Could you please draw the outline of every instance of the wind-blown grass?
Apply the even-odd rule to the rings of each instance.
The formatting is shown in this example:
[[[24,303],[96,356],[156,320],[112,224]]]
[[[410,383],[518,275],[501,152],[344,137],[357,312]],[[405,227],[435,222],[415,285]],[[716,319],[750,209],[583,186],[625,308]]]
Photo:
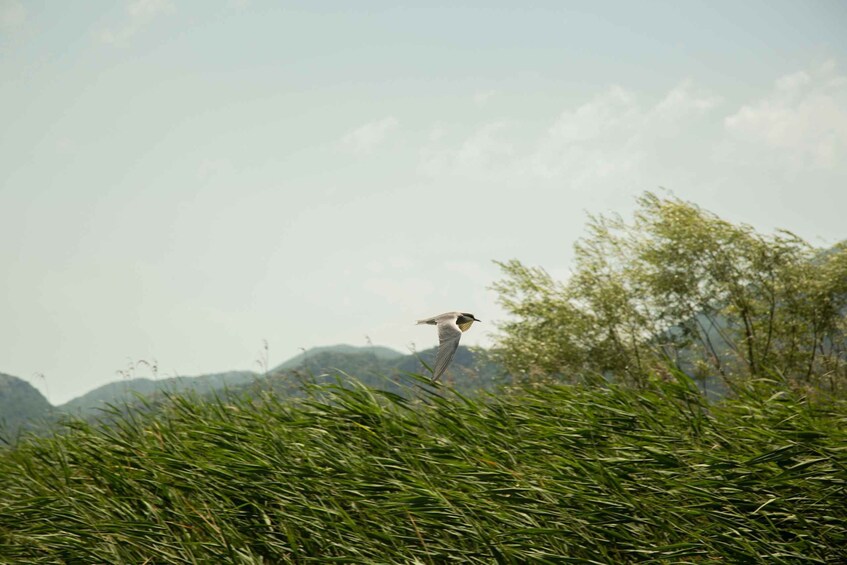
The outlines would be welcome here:
[[[539,386],[519,388],[493,396],[467,398],[449,391],[418,391],[415,400],[363,387],[322,386],[298,403],[274,399],[208,402],[177,398],[157,412],[123,415],[103,429],[76,422],[64,435],[27,441],[0,455],[0,561],[36,563],[282,563],[331,562],[359,563],[530,562],[616,563],[629,562],[754,563],[847,562],[847,408],[844,403],[813,404],[785,392],[709,405],[685,384],[671,383],[640,390],[612,387]]]

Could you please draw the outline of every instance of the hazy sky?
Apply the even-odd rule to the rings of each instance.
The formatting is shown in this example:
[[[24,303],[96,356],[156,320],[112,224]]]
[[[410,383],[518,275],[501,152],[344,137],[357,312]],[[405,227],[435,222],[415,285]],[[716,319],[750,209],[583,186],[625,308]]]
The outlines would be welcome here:
[[[255,368],[266,339],[271,367],[312,346],[370,341],[405,351],[436,345],[435,331],[413,320],[459,308],[484,320],[463,338],[463,344],[490,345],[500,311],[489,285],[501,275],[492,260],[518,259],[566,278],[575,240],[584,234],[586,213],[631,212],[638,194],[663,187],[732,221],[748,223],[763,231],[788,228],[821,247],[847,237],[847,7],[844,1],[568,2],[452,2],[320,2],[147,0],[71,2],[0,0],[0,371],[28,379],[57,404],[119,377],[116,372],[139,360],[157,361],[160,376]]]

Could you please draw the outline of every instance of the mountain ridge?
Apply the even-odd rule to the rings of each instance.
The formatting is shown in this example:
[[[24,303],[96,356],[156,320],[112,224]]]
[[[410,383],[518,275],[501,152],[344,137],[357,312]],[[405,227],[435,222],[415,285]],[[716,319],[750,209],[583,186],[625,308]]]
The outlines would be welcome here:
[[[394,387],[405,373],[428,374],[426,367],[434,363],[437,347],[410,354],[404,354],[385,346],[337,344],[310,348],[263,373],[237,370],[193,376],[176,376],[158,379],[146,377],[138,377],[113,381],[97,387],[66,402],[54,406],[36,389],[24,379],[0,373],[0,424],[6,419],[6,431],[16,435],[19,430],[36,427],[35,422],[54,420],[63,416],[92,417],[111,406],[137,403],[140,399],[155,400],[169,394],[188,394],[207,395],[223,392],[227,394],[252,393],[259,388],[270,387],[280,394],[296,394],[291,377],[307,376],[312,379],[325,380],[341,375],[350,375],[374,386]],[[460,346],[446,379],[462,388],[487,386],[502,369],[480,351]]]
[[[24,379],[11,375],[0,373],[0,436],[10,438],[17,436],[19,432],[38,427],[50,416],[54,408],[44,396],[32,385]]]
[[[308,361],[308,357],[327,352],[334,353],[359,353],[372,355],[379,359],[386,360],[402,358],[406,355],[388,347],[371,345],[363,346],[356,346],[345,344],[336,344],[338,345],[313,347],[298,354],[284,362],[274,367],[270,372],[273,372],[284,369],[295,369],[301,366]]]

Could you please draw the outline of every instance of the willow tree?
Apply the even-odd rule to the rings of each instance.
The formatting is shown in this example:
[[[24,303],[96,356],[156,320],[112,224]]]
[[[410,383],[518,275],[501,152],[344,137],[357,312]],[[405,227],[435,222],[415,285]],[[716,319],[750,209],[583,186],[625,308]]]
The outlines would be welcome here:
[[[729,380],[753,376],[780,376],[798,383],[837,385],[845,382],[847,354],[847,242],[820,251],[787,230],[764,236],[746,225],[735,225],[678,198],[662,198],[648,191],[638,201],[638,207],[630,223],[617,216],[590,217],[586,236],[575,244],[576,260],[571,278],[558,282],[540,267],[528,267],[515,260],[499,263],[506,277],[493,285],[511,320],[501,325],[498,347],[502,360],[513,373],[581,375],[598,372],[638,383],[669,363],[695,377],[719,376]]]

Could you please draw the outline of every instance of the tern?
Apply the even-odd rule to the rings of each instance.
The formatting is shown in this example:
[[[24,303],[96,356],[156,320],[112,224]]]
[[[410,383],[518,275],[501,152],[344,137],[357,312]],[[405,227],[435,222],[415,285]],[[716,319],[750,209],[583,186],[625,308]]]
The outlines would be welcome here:
[[[426,319],[418,320],[417,324],[437,325],[439,341],[439,347],[433,372],[432,380],[437,381],[450,364],[457,350],[462,333],[468,330],[474,321],[481,322],[473,314],[461,312],[449,312]]]

